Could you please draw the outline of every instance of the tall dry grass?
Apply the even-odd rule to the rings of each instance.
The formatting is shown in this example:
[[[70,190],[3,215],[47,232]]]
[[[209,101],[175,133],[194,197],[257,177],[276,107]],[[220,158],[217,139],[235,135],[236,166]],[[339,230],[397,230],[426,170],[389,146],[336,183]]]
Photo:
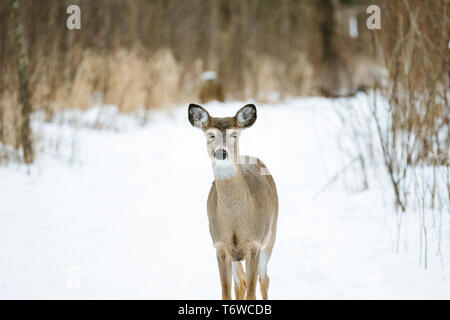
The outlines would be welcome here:
[[[355,149],[368,169],[380,165],[390,187],[395,207],[396,227],[396,250],[400,252],[400,245],[402,241],[404,220],[414,213],[419,214],[420,262],[426,269],[430,252],[429,243],[431,238],[438,238],[436,252],[442,254],[441,240],[447,239],[448,234],[443,234],[443,222],[449,221],[450,203],[449,155],[450,151],[449,112],[449,73],[450,69],[448,44],[449,34],[448,24],[450,4],[445,0],[434,1],[432,6],[428,1],[409,0],[381,2],[383,16],[382,29],[373,33],[373,46],[378,55],[377,59],[387,72],[387,80],[366,103],[369,107],[369,112],[364,113],[354,105],[349,117],[343,117],[353,131],[351,133]]]

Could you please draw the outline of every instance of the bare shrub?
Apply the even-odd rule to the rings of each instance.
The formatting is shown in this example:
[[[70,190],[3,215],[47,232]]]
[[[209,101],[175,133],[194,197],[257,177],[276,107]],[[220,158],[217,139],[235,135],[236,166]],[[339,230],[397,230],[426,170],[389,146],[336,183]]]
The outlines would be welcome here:
[[[431,231],[435,232],[439,243],[437,253],[441,252],[440,246],[442,233],[442,214],[449,212],[448,198],[449,136],[448,100],[449,88],[448,28],[441,28],[448,24],[448,12],[449,6],[447,1],[436,1],[432,7],[421,1],[397,1],[383,3],[384,21],[383,28],[389,32],[375,32],[373,39],[373,48],[378,54],[379,63],[387,70],[387,86],[378,86],[376,93],[369,97],[367,103],[371,116],[366,125],[367,138],[364,144],[375,151],[363,153],[367,163],[377,163],[382,165],[392,190],[397,221],[397,229],[396,252],[400,250],[402,224],[405,217],[416,211],[420,217],[420,244],[421,262],[426,268],[428,265],[429,243]],[[359,150],[362,142],[354,137],[354,142]],[[437,215],[440,222],[435,224]],[[378,99],[379,94],[385,98]]]
[[[210,79],[204,81],[201,86],[199,95],[199,99],[201,103],[205,103],[212,100],[222,101],[222,102],[226,100],[224,95],[223,88],[219,81],[215,79]]]

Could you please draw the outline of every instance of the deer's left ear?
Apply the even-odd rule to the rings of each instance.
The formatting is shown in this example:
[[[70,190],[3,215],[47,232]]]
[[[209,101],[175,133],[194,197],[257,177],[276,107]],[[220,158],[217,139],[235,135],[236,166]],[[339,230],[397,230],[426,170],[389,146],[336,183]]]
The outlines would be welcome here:
[[[255,105],[251,104],[247,104],[238,111],[235,116],[235,120],[238,125],[242,128],[247,128],[253,125],[257,118],[257,113]]]

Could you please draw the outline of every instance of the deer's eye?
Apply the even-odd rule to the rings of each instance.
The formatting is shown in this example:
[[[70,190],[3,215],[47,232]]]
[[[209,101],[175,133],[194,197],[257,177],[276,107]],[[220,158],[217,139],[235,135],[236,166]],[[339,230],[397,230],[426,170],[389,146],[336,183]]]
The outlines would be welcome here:
[[[211,141],[215,139],[215,138],[214,134],[208,134],[207,136],[208,140],[212,140]]]
[[[238,137],[238,133],[236,132],[232,132],[230,136],[233,138],[237,138]]]

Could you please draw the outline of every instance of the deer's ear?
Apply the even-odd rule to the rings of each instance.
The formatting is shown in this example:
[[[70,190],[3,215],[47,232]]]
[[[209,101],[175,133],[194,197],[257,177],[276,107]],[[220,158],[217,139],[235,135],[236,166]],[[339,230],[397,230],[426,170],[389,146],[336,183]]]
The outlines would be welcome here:
[[[247,128],[253,125],[257,118],[257,113],[255,105],[251,104],[247,104],[238,111],[235,116],[235,120],[238,125],[242,128]]]
[[[208,124],[210,120],[210,116],[208,112],[202,107],[198,105],[194,104],[190,104],[189,106],[188,113],[188,117],[191,124],[195,127],[204,130]]]

